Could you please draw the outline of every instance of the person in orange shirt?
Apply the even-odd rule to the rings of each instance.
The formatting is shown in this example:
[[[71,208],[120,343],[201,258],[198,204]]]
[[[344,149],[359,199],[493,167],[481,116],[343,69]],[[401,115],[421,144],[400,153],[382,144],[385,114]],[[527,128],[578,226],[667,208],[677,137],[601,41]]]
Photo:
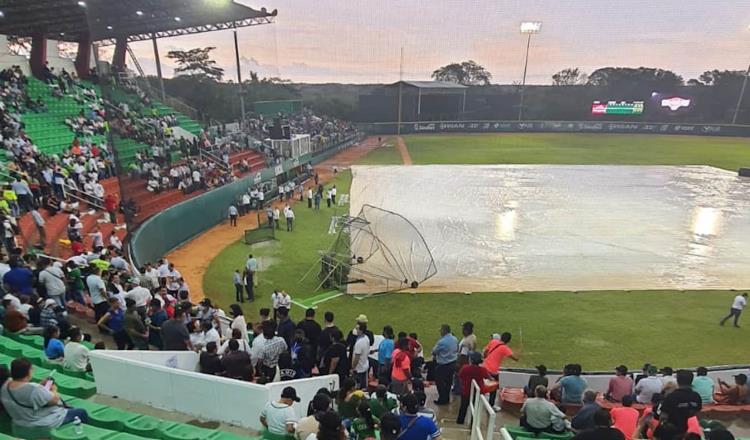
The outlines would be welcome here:
[[[518,357],[516,357],[511,349],[507,345],[510,341],[512,336],[510,332],[506,332],[501,335],[494,333],[492,338],[485,347],[483,352],[484,360],[483,366],[489,373],[493,379],[499,381],[499,373],[503,362],[506,357],[518,362]],[[493,406],[496,411],[500,410],[499,405],[494,407],[497,391],[490,393],[489,402]]]
[[[396,347],[392,354],[391,388],[391,392],[399,396],[406,393],[408,389],[409,382],[411,378],[411,359],[408,353],[409,349],[409,341],[405,338],[400,338],[396,343]]]
[[[627,440],[631,440],[636,431],[639,417],[639,413],[636,409],[632,408],[633,398],[631,395],[626,395],[622,397],[622,406],[618,407],[612,408],[610,412],[613,423],[613,427],[621,431]]]

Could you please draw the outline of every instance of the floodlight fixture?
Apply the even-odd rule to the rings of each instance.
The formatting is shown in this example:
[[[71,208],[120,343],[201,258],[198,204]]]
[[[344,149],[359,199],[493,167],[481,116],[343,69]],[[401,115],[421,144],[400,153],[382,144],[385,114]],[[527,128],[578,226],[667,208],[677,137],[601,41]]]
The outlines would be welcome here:
[[[175,18],[174,16],[174,20],[177,22],[180,22],[181,20],[181,18],[177,16]]]
[[[533,34],[541,32],[542,22],[540,21],[525,21],[520,23],[520,32],[523,34]]]
[[[83,1],[79,1],[77,2],[78,6],[82,7],[86,7],[86,3]]]
[[[109,30],[111,30],[114,28],[110,25],[109,25],[105,27]]]
[[[0,18],[4,18],[5,16],[4,12],[2,11],[0,11]]]
[[[136,15],[141,16],[143,15],[143,11],[139,10],[137,10],[136,13]]]

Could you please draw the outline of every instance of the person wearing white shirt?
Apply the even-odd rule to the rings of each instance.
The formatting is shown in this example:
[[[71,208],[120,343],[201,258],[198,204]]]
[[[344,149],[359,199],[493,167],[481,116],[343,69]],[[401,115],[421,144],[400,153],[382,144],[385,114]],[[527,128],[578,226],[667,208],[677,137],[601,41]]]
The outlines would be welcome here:
[[[280,212],[278,208],[274,208],[273,213],[273,218],[275,226],[275,229],[280,229]]]
[[[90,371],[89,358],[89,349],[80,343],[82,337],[80,329],[77,326],[70,329],[69,336],[70,340],[65,346],[64,351],[63,364],[63,368],[70,371],[81,372]]]
[[[309,208],[311,209],[313,206],[313,192],[312,188],[309,188],[307,192],[308,209]]]
[[[155,289],[159,287],[159,274],[158,270],[151,265],[151,263],[147,263],[146,267],[144,269],[144,276],[148,282],[147,287],[151,289]]]
[[[370,343],[369,339],[365,333],[366,329],[366,323],[358,323],[356,327],[356,332],[357,338],[352,353],[352,372],[354,373],[356,382],[360,389],[367,390],[368,383],[367,378],[369,367],[369,359]]]
[[[157,268],[159,279],[160,285],[165,285],[170,272],[169,264],[166,259],[160,260]]]
[[[268,402],[260,414],[260,422],[270,433],[281,436],[294,434],[296,424],[299,419],[292,406],[294,402],[300,402],[300,398],[297,397],[296,390],[292,387],[285,387],[282,391],[280,400],[276,401]]]
[[[337,189],[335,185],[334,184],[331,190],[330,189],[331,193],[332,204],[335,206],[336,201]]]
[[[747,302],[748,293],[743,293],[735,297],[731,306],[729,315],[728,315],[719,322],[722,327],[726,321],[734,316],[734,327],[739,327],[738,322],[743,309],[746,306]]]
[[[245,193],[242,196],[242,200],[240,214],[243,215],[247,214],[250,210],[251,198],[249,194]]]
[[[125,294],[125,298],[133,300],[136,308],[138,312],[141,316],[145,316],[152,297],[150,290],[140,285],[140,279],[135,278],[130,281],[133,287]]]
[[[100,183],[96,182],[97,183],[93,183],[92,188],[93,186],[93,193],[96,197],[101,198],[103,198],[105,193],[103,186]]]
[[[636,396],[636,400],[638,403],[649,404],[651,403],[652,396],[657,393],[661,393],[663,386],[662,380],[656,376],[657,370],[655,366],[649,366],[647,372],[648,376],[640,380],[637,384],[634,389]]]
[[[285,209],[285,216],[286,222],[287,232],[292,232],[293,230],[293,225],[295,216],[293,211],[291,207],[287,206]]]
[[[45,286],[48,297],[55,300],[60,307],[65,307],[65,301],[64,297],[66,290],[66,284],[64,272],[58,266],[59,263],[51,264],[49,260],[42,263],[43,269],[39,272],[38,279],[39,283]]]
[[[242,333],[237,329],[232,329],[232,337],[227,339],[221,346],[218,351],[218,355],[223,355],[226,351],[228,347],[229,341],[233,339],[237,340],[239,347],[239,351],[244,351],[250,354],[252,360],[257,360],[257,352],[254,353],[255,349],[255,340],[262,340],[265,338],[259,337],[255,338],[253,342],[253,347],[251,348],[247,340],[242,338]]]
[[[110,234],[109,241],[110,245],[114,247],[118,250],[122,250],[122,243],[121,241],[114,231]]]
[[[103,234],[98,226],[95,226],[93,232],[87,234],[92,237],[92,248],[95,249],[99,248],[103,248],[104,246]]]

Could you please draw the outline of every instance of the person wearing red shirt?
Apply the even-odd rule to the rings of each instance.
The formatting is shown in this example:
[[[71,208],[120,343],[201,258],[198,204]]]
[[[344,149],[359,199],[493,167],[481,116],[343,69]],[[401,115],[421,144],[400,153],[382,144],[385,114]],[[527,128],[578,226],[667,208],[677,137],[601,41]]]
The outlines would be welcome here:
[[[484,368],[488,371],[492,378],[499,382],[499,373],[504,359],[507,357],[517,362],[519,357],[516,357],[511,349],[507,345],[510,341],[512,336],[510,332],[506,332],[501,335],[493,334],[492,340],[484,347]],[[495,392],[490,393],[489,402],[497,410],[499,410],[499,406],[494,406],[497,393]]]
[[[115,225],[117,224],[116,216],[117,208],[117,200],[112,193],[106,195],[104,199],[104,203],[105,207],[109,214],[111,223]]]
[[[613,427],[621,431],[627,440],[631,440],[636,430],[640,413],[636,409],[632,408],[633,398],[631,395],[626,395],[622,397],[622,406],[613,408],[609,411],[613,422]]]
[[[476,382],[482,391],[484,387],[484,380],[490,377],[489,373],[484,367],[480,365],[482,362],[482,358],[480,354],[476,352],[472,352],[470,356],[470,363],[462,366],[458,374],[461,385],[461,402],[457,419],[457,424],[464,424],[465,419],[470,399],[471,393],[472,382]]]
[[[71,243],[71,249],[74,256],[82,255],[85,251],[85,247],[81,240],[72,240]]]
[[[411,359],[409,355],[408,342],[406,338],[400,338],[397,342],[391,358],[392,359],[391,380],[391,392],[399,396],[406,393],[408,390],[408,385],[411,378]]]

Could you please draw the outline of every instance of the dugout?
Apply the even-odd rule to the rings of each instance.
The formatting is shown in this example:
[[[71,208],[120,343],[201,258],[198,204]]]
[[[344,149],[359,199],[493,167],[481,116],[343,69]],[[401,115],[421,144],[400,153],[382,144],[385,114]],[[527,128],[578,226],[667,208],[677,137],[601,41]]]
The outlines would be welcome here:
[[[399,99],[399,93],[401,96],[401,121],[406,122],[452,120],[461,120],[466,110],[466,94],[468,87],[456,83],[439,81],[400,81],[376,90],[371,94],[359,96],[358,109],[358,121],[398,121]]]

